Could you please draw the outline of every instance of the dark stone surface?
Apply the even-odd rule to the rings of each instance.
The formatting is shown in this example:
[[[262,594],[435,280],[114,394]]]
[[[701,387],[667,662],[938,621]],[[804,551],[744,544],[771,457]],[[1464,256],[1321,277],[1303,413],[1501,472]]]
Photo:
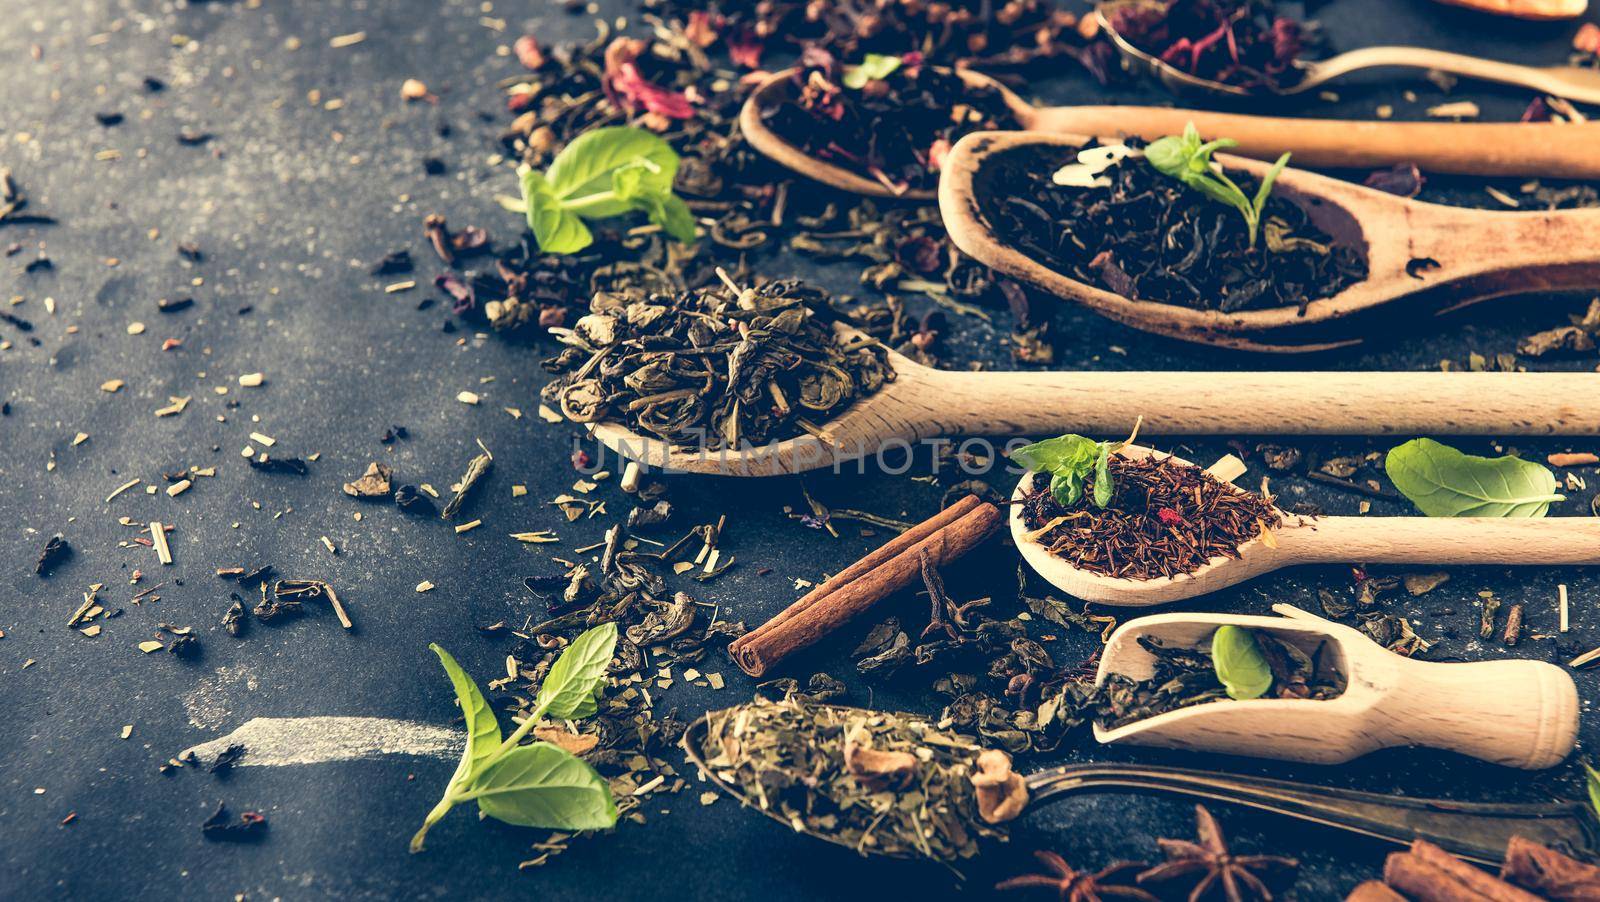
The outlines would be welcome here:
[[[506,647],[474,627],[537,614],[519,581],[562,551],[597,540],[607,518],[567,525],[543,502],[571,485],[574,431],[532,417],[540,378],[534,349],[465,331],[442,335],[440,307],[417,311],[424,289],[387,296],[365,269],[390,249],[411,247],[425,286],[436,267],[420,236],[420,218],[436,211],[510,239],[517,224],[493,199],[516,190],[507,167],[489,164],[504,106],[493,85],[516,65],[494,52],[527,26],[548,42],[589,33],[589,21],[534,4],[316,2],[27,4],[12,1],[0,17],[0,158],[55,228],[0,226],[0,245],[25,244],[0,273],[31,333],[0,323],[0,397],[11,410],[0,422],[0,630],[0,896],[8,898],[498,898],[527,894],[549,899],[939,897],[953,891],[941,868],[869,861],[806,839],[728,802],[701,808],[697,788],[645,809],[649,822],[583,841],[542,871],[518,873],[537,833],[454,813],[434,830],[426,854],[408,856],[405,842],[451,772],[447,761],[393,758],[298,768],[239,767],[226,777],[156,768],[178,752],[257,716],[372,715],[446,724],[454,715],[449,688],[424,645],[438,640],[482,680],[500,672]],[[1059,313],[1061,368],[1308,367],[1423,370],[1474,352],[1510,352],[1522,334],[1564,322],[1585,298],[1522,297],[1361,351],[1316,361],[1251,359],[1179,347],[1068,309]],[[698,592],[754,625],[795,598],[794,578],[817,579],[848,564],[875,543],[846,528],[838,541],[789,520],[783,507],[803,505],[798,478],[757,482],[676,478],[671,485],[682,525],[730,515],[725,546],[741,564]],[[1096,749],[1085,737],[1063,759],[1152,761],[1284,775],[1334,785],[1458,798],[1530,800],[1580,792],[1575,765],[1527,775],[1436,752],[1389,751],[1337,769]],[[1575,620],[1567,651],[1600,643],[1590,604],[1600,581],[1575,569],[1460,568],[1436,593],[1384,603],[1416,620],[1441,657],[1556,656],[1550,640],[1484,648],[1472,637],[1479,589],[1526,603],[1530,633],[1554,632],[1556,584],[1570,586]],[[1412,0],[1337,0],[1320,13],[1338,46],[1411,42],[1542,64],[1562,61],[1573,25],[1512,23]],[[1086,865],[1154,855],[1153,835],[1188,835],[1191,811],[1180,801],[1113,796],[1067,802],[1029,817],[1012,846],[975,872],[975,887],[1020,867],[1022,853],[1045,844]],[[333,580],[358,625],[346,633],[326,611],[233,640],[217,624],[229,597],[213,568],[271,562],[284,574]],[[496,452],[496,468],[474,512],[486,526],[458,538],[446,525],[356,503],[338,491],[374,458],[393,465],[398,480],[448,486],[474,451],[476,437]],[[1228,809],[1222,823],[1243,849],[1275,849],[1304,859],[1300,898],[1335,898],[1380,867],[1383,848],[1337,834]],[[932,513],[944,486],[878,474],[809,477],[805,484],[823,501],[915,520]],[[1319,584],[1346,591],[1346,567],[1284,572],[1187,607],[1258,611],[1279,600],[1314,606]],[[924,674],[870,686],[848,669],[849,636],[794,665],[846,677],[855,703],[937,710]],[[1329,115],[1364,116],[1382,102],[1413,118],[1444,95],[1424,81],[1342,89],[1343,103],[1309,102]],[[220,799],[271,818],[266,840],[249,846],[206,843],[197,828]],[[321,454],[306,478],[253,473],[238,457],[252,430],[274,435],[283,454]],[[177,499],[134,491],[104,502],[117,484],[190,465],[220,468]],[[1163,99],[1149,87],[1103,92],[1074,72],[1031,86],[1046,101]],[[751,684],[726,665],[723,692],[675,688],[660,703],[686,714],[747,699]],[[1014,565],[1002,551],[950,580],[958,596],[1009,592]],[[197,628],[202,653],[189,661],[135,650],[160,621]],[[118,517],[172,521],[175,566],[161,568]],[[64,627],[91,583],[121,614],[90,639]],[[1283,498],[1354,514],[1359,498],[1279,477]],[[1450,95],[1478,99],[1489,118],[1513,118],[1529,98],[1521,91],[1475,88]],[[954,342],[954,358],[1005,361],[992,332],[973,325]],[[59,530],[77,551],[47,580],[31,572],[43,540]],[[1492,205],[1476,182],[1430,187],[1431,198]],[[1304,444],[1324,456],[1387,447],[1387,441],[1352,438]],[[442,98],[438,106],[400,102],[403,78],[420,77]],[[1531,455],[1593,446],[1577,439],[1503,442]],[[506,532],[558,527],[562,545],[520,547]],[[849,290],[853,275],[796,263],[794,270]],[[1221,439],[1177,444],[1197,460],[1227,451]],[[178,314],[157,313],[156,299],[188,296],[198,303]],[[181,417],[154,418],[171,395],[193,397]],[[163,580],[159,602],[131,605],[131,594]],[[1589,516],[1587,490],[1554,513]],[[203,147],[175,141],[183,128],[215,134]],[[173,246],[194,240],[206,259],[186,264]],[[413,437],[385,447],[377,439],[393,423]],[[54,260],[54,271],[22,273],[36,252]],[[617,516],[627,508],[612,484],[599,491]],[[334,50],[328,38],[359,31],[365,42]],[[423,177],[426,157],[446,159],[446,175]],[[240,389],[236,376],[259,370],[267,385]],[[1088,654],[1093,642],[1080,634],[1063,656]],[[454,400],[466,388],[485,396],[477,408]],[[108,129],[94,119],[106,111],[127,117]],[[483,15],[507,19],[504,33],[482,24]],[[1594,355],[1558,366],[1592,370]],[[1379,501],[1374,516],[1406,512]],[[916,601],[896,605],[914,623]]]

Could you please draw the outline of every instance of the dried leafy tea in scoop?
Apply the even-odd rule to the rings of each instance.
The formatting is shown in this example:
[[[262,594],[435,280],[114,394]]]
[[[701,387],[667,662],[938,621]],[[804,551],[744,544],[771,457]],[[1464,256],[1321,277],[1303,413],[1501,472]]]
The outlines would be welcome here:
[[[1109,453],[1103,457],[1103,466],[1088,458],[1097,472],[1079,478],[1079,493],[1064,490],[1058,474],[1035,472],[1021,502],[1023,518],[1032,538],[1076,568],[1108,576],[1138,580],[1170,577],[1192,572],[1218,557],[1239,557],[1238,547],[1281,524],[1281,516],[1269,500],[1218,480],[1197,466],[1168,457],[1131,458]],[[1013,458],[1039,470],[1027,452],[1044,442],[1013,452]]]
[[[1084,149],[1045,145],[1025,145],[994,155],[976,173],[975,193],[981,214],[998,238],[1057,272],[1128,298],[1224,312],[1292,306],[1303,310],[1311,301],[1331,297],[1367,277],[1365,253],[1324,232],[1298,204],[1276,192],[1266,194],[1258,212],[1251,212],[1258,228],[1237,207],[1213,198],[1207,189],[1189,185],[1153,167],[1137,146],[1090,146]],[[1247,201],[1260,195],[1260,180],[1241,171],[1224,173]]]
[[[1171,66],[1197,77],[1247,88],[1284,89],[1299,83],[1304,73],[1294,62],[1319,42],[1315,23],[1302,23],[1280,14],[1270,0],[1136,0],[1111,5],[1106,12],[1110,26],[1130,43]]]
[[[814,704],[792,697],[776,702],[762,700],[709,714],[700,754],[710,777],[735,787],[752,804],[797,830],[867,853],[944,860],[973,857],[979,850],[978,839],[1004,837],[1004,832],[983,819],[974,782],[985,778],[984,749],[967,737],[937,729],[930,721],[911,715]],[[1009,775],[1021,793],[1019,776]]]
[[[1310,653],[1270,632],[1229,625],[1221,627],[1211,637],[1209,650],[1190,648],[1168,648],[1151,636],[1139,636],[1138,641],[1155,659],[1151,677],[1139,681],[1113,672],[1093,692],[1087,705],[1103,728],[1111,729],[1173,710],[1220,700],[1283,699],[1328,700],[1344,693],[1346,677],[1324,659],[1324,644],[1320,644]]]
[[[795,280],[780,280],[737,291],[734,286],[650,296],[637,289],[596,293],[588,313],[570,329],[551,329],[568,347],[543,365],[559,377],[543,389],[544,399],[575,423],[613,422],[679,446],[731,449],[812,433],[852,402],[895,378],[884,349],[871,337],[838,335],[833,326],[836,316],[825,292]]]
[[[818,48],[808,48],[783,100],[762,110],[762,116],[772,131],[819,160],[868,175],[896,192],[934,187],[945,156],[956,140],[971,131],[1016,128],[1017,124],[999,91],[989,88],[973,89],[952,71],[924,65],[920,53],[897,55],[867,54],[862,60],[849,64]]]

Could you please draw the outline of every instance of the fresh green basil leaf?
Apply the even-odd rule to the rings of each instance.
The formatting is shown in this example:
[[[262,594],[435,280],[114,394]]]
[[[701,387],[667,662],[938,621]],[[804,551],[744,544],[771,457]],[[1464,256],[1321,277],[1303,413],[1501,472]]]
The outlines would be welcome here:
[[[467,736],[466,745],[457,768],[450,781],[450,787],[467,783],[481,771],[487,759],[494,755],[502,741],[501,727],[494,712],[475,683],[450,654],[437,644],[430,643],[429,647],[439,658],[453,687],[465,721]]]
[[[1011,459],[1032,470],[1051,473],[1092,463],[1098,452],[1098,443],[1081,435],[1069,434],[1023,446],[1010,452]]]
[[[561,201],[552,191],[547,179],[542,173],[529,169],[522,173],[521,181],[528,225],[532,230],[541,251],[545,253],[568,254],[582,250],[593,242],[593,235],[579,216],[564,209]]]
[[[1219,627],[1212,637],[1211,648],[1215,673],[1230,697],[1237,700],[1258,699],[1267,692],[1273,680],[1272,671],[1254,635],[1250,630],[1230,624]]]
[[[1492,458],[1470,455],[1430,439],[1419,437],[1388,451],[1384,469],[1397,488],[1427,516],[1450,517],[1504,517],[1525,518],[1546,516],[1551,502],[1566,500],[1557,490],[1557,480],[1550,470],[1537,463],[1510,456]]]
[[[692,212],[684,201],[675,195],[669,194],[647,208],[650,221],[660,226],[668,235],[685,244],[692,243],[697,239],[696,226]]]
[[[1291,156],[1290,152],[1285,152],[1277,160],[1262,179],[1253,201],[1253,205],[1259,218],[1276,180],[1286,166]]]
[[[1144,157],[1151,166],[1163,174],[1176,177],[1186,168],[1189,157],[1182,138],[1174,136],[1166,136],[1151,143],[1144,149]]]
[[[1113,443],[1107,442],[1100,442],[1100,451],[1095,464],[1094,489],[1093,499],[1096,506],[1102,508],[1106,508],[1112,499],[1114,487],[1112,477],[1109,470],[1109,461],[1113,448]]]
[[[470,796],[476,798],[480,810],[486,815],[511,824],[557,830],[607,829],[616,823],[618,812],[606,781],[585,762],[557,746],[546,742],[537,742],[512,749],[490,766],[473,785]]]
[[[886,78],[901,67],[903,61],[899,55],[888,55],[868,53],[861,64],[844,67],[842,81],[845,87],[857,90],[864,88],[868,82]]]
[[[1587,791],[1591,807],[1597,816],[1600,816],[1600,772],[1585,761],[1583,765],[1585,770]]]
[[[1052,475],[1050,487],[1051,492],[1058,502],[1069,507],[1076,504],[1082,496],[1083,488],[1083,475],[1081,471],[1071,470],[1059,472]]]
[[[679,167],[679,156],[664,139],[646,129],[624,126],[613,126],[586,131],[566,146],[551,163],[546,174],[552,193],[564,203],[583,203],[585,198],[613,190],[613,171],[629,164],[644,164],[648,171],[643,180],[669,190]],[[587,202],[583,213],[592,218],[616,215],[628,209],[626,204],[616,208]]]
[[[544,678],[534,709],[544,716],[560,720],[585,717],[597,711],[597,699],[604,686],[605,674],[612,657],[618,636],[616,623],[609,622],[588,630],[575,639],[560,655]]]

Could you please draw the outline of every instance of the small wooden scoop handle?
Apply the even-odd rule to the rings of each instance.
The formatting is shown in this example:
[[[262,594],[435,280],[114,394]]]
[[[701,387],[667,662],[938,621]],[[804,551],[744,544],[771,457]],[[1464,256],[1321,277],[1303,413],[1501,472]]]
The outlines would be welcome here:
[[[1600,177],[1600,123],[1468,123],[1357,121],[1270,117],[1152,107],[1116,106],[1036,108],[1023,121],[1030,130],[1112,137],[1136,136],[1147,141],[1182,132],[1191,121],[1206,139],[1234,138],[1240,145],[1229,152],[1271,161],[1288,150],[1295,166],[1317,168],[1374,168],[1412,161],[1425,171],[1490,176],[1534,176],[1588,179]]]
[[[1395,682],[1366,722],[1369,733],[1384,737],[1386,746],[1410,745],[1451,750],[1505,766],[1532,769],[1552,767],[1567,757],[1576,741],[1579,716],[1577,690],[1569,674],[1552,664],[1530,660],[1505,660],[1470,663],[1435,663],[1407,660],[1398,669]]]
[[[1366,434],[1592,435],[1600,432],[1600,375],[1583,373],[1305,372],[987,372],[919,371],[909,429],[918,439],[940,435],[1036,435],[1069,431],[1100,435],[1125,435],[1141,414],[1148,434]]]
[[[1600,73],[1592,69],[1571,66],[1533,67],[1426,48],[1397,46],[1375,46],[1349,51],[1313,65],[1310,80],[1318,84],[1357,70],[1381,67],[1401,67],[1437,70],[1478,80],[1512,85],[1562,97],[1580,103],[1600,103]]]
[[[1594,848],[1592,828],[1582,806],[1576,802],[1535,805],[1473,803],[1376,794],[1264,778],[1149,765],[1093,764],[1056,767],[1025,778],[1034,802],[1045,802],[1072,794],[1115,791],[1168,793],[1206,801],[1236,804],[1405,845],[1421,837],[1457,855],[1482,864],[1499,865],[1510,837],[1516,834],[1553,847],[1580,853]]]
[[[1280,530],[1278,541],[1285,564],[1314,562],[1419,563],[1444,566],[1485,564],[1600,565],[1600,517],[1494,518],[1481,517],[1449,518],[1403,516],[1399,517],[1322,517]]]

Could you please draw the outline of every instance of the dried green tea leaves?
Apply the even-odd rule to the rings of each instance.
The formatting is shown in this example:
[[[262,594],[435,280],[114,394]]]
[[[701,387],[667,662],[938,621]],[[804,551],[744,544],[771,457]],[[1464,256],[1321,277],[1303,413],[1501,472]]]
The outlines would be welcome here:
[[[1018,785],[991,761],[985,769],[978,765],[984,749],[967,737],[939,730],[927,720],[911,715],[808,703],[793,697],[775,703],[763,700],[707,714],[707,729],[700,753],[711,776],[739,787],[752,804],[801,831],[867,853],[948,860],[971,857],[979,851],[979,839],[1005,836],[980,815],[977,782],[986,780],[996,808],[1017,798]]]
[[[782,280],[735,292],[730,288],[647,296],[639,290],[597,293],[587,314],[570,329],[553,330],[569,347],[543,364],[559,378],[544,388],[544,399],[574,423],[614,422],[676,445],[727,450],[811,432],[853,401],[876,390],[895,377],[881,346],[866,336],[842,336],[833,329],[835,316],[826,293],[796,280]]]

